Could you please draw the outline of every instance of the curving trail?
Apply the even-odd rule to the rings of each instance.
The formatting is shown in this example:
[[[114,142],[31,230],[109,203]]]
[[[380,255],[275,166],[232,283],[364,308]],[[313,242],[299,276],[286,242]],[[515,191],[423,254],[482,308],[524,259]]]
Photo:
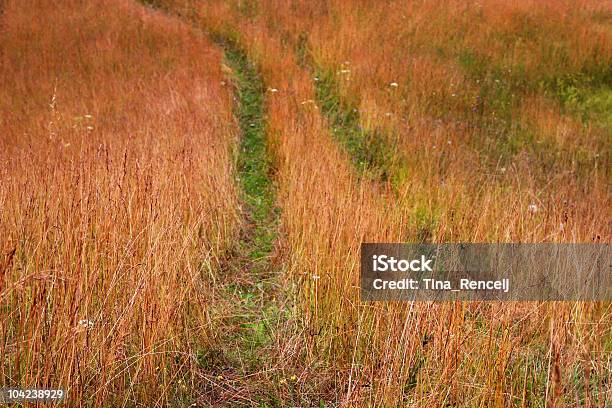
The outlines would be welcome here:
[[[261,100],[265,105],[268,146],[274,154],[275,178],[278,182],[278,200],[282,207],[283,248],[291,248],[284,255],[283,274],[277,274],[271,263],[261,268],[249,260],[248,252],[257,251],[262,231],[270,231],[267,223],[249,219],[260,212],[258,208],[245,205],[246,226],[238,249],[229,260],[225,282],[237,281],[230,275],[238,275],[248,282],[230,286],[229,301],[215,307],[232,309],[231,316],[227,316],[218,339],[203,360],[203,397],[208,403],[269,404],[273,406],[336,406],[365,400],[371,373],[361,369],[377,356],[356,352],[362,343],[377,344],[376,354],[396,355],[411,345],[403,337],[399,348],[374,327],[386,324],[386,316],[373,316],[370,306],[359,303],[357,263],[359,246],[364,237],[374,241],[397,240],[403,233],[402,214],[380,197],[388,195],[388,185],[378,163],[369,163],[360,170],[350,151],[332,135],[330,115],[318,107],[320,99],[310,71],[299,64],[291,44],[283,43],[264,27],[241,19],[227,10],[228,4],[214,3],[190,14],[194,26],[211,34],[225,50],[228,68],[236,78],[238,101],[237,115],[244,135],[243,144],[238,162],[245,204],[265,202],[245,175],[253,169],[247,159],[250,155],[258,156],[259,148],[246,155],[245,149],[263,124],[253,121],[261,110],[253,108]],[[262,89],[245,57],[239,50],[243,50],[258,68],[266,87],[265,98],[258,96]],[[291,313],[283,305],[266,300],[274,294],[290,299],[293,307]],[[285,279],[292,285],[277,291],[273,286]],[[355,326],[347,325],[347,311],[356,313],[351,318]],[[357,123],[353,120],[348,131],[352,133]],[[358,150],[364,150],[371,146],[360,145]],[[263,174],[259,166],[253,174]],[[273,274],[279,278],[262,279]]]
[[[241,190],[241,202],[243,221],[243,228],[233,253],[226,265],[226,278],[232,281],[227,288],[228,295],[237,309],[226,323],[227,332],[220,334],[218,352],[222,353],[221,363],[205,368],[215,373],[214,384],[203,391],[205,399],[212,403],[226,402],[251,404],[271,400],[265,385],[274,371],[268,365],[267,355],[275,334],[282,319],[282,307],[277,300],[279,267],[273,262],[275,244],[278,235],[279,213],[276,203],[276,188],[270,176],[271,168],[267,149],[263,83],[257,72],[241,50],[230,42],[219,40],[220,44],[225,51],[226,62],[231,69],[231,78],[235,87],[235,115],[239,123],[241,134],[237,158],[238,180]]]
[[[271,387],[278,375],[279,368],[270,357],[275,342],[283,331],[282,327],[287,321],[286,307],[281,302],[283,295],[278,289],[281,265],[275,263],[280,211],[276,204],[276,186],[271,176],[273,172],[266,134],[265,89],[262,78],[244,52],[232,39],[215,34],[206,33],[224,51],[226,77],[234,92],[234,117],[238,123],[240,132],[235,154],[237,172],[236,181],[240,188],[239,201],[242,226],[237,241],[223,263],[221,279],[218,283],[223,298],[212,306],[212,313],[220,316],[219,328],[215,340],[196,353],[202,388],[193,391],[198,403],[216,406],[220,404],[245,405],[276,403],[275,391]],[[171,15],[175,14],[173,10],[158,2],[144,2],[149,6]],[[194,22],[195,29],[202,30]]]

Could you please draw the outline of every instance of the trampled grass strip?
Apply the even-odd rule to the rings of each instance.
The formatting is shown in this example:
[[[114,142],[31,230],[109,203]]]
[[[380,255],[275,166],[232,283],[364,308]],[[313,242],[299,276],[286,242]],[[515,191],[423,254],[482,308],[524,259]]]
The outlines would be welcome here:
[[[345,98],[342,97],[339,88],[339,83],[334,72],[325,70],[315,64],[307,48],[308,38],[302,35],[299,40],[295,51],[301,66],[315,74],[315,94],[322,111],[329,123],[333,137],[348,153],[360,176],[381,182],[394,181],[398,167],[398,152],[397,147],[390,137],[376,130],[364,128],[361,124],[358,108]]]
[[[282,320],[276,301],[277,269],[272,261],[274,245],[278,235],[279,213],[276,203],[276,188],[271,176],[271,160],[268,155],[263,81],[257,71],[244,52],[233,41],[213,35],[213,39],[224,49],[226,63],[231,69],[231,75],[235,88],[236,101],[234,114],[238,121],[241,133],[237,158],[237,170],[244,225],[234,252],[226,265],[228,277],[227,293],[235,312],[226,323],[227,332],[219,335],[225,357],[221,366],[208,367],[211,371],[223,374],[218,377],[221,384],[225,382],[233,387],[237,386],[250,402],[276,400],[267,387],[266,368],[270,362],[269,351],[273,332]],[[216,395],[214,400],[238,402],[230,395]]]
[[[236,93],[238,100],[235,113],[239,121],[239,125],[242,133],[238,158],[238,173],[242,191],[242,197],[246,207],[246,214],[252,230],[252,234],[247,234],[243,243],[249,250],[249,257],[254,260],[267,259],[273,248],[273,243],[276,237],[276,226],[278,219],[275,203],[275,187],[270,175],[270,161],[267,153],[264,111],[264,89],[262,81],[254,68],[248,60],[245,54],[236,47],[227,42],[223,44],[227,61],[233,70],[237,86]]]
[[[225,301],[211,307],[224,317],[215,342],[198,351],[197,360],[206,377],[213,375],[214,383],[206,383],[198,393],[205,396],[207,403],[251,404],[267,401],[275,401],[274,393],[266,386],[275,372],[267,368],[271,364],[270,349],[272,334],[283,320],[277,301],[277,268],[272,261],[274,245],[278,235],[279,211],[276,205],[276,186],[270,175],[272,162],[268,154],[266,133],[265,88],[261,77],[240,46],[232,39],[213,32],[209,32],[196,21],[192,21],[193,27],[204,32],[224,51],[225,63],[229,68],[229,80],[233,83],[235,99],[234,115],[238,122],[240,134],[236,160],[237,178],[240,189],[240,201],[243,225],[237,242],[223,266],[223,280],[218,283]],[[148,5],[173,15],[174,11],[163,2],[148,0]]]
[[[347,150],[360,174],[385,182],[391,178],[397,152],[394,145],[377,131],[364,128],[360,123],[359,113],[357,108],[341,97],[338,84],[333,73],[325,72],[315,68],[314,71],[318,73],[315,87],[317,99],[321,106],[322,111],[329,121],[334,138]]]
[[[241,189],[241,197],[245,225],[233,257],[228,264],[230,274],[239,276],[238,284],[230,284],[230,296],[241,304],[240,313],[228,323],[232,328],[226,342],[235,344],[235,352],[228,359],[230,373],[243,378],[251,378],[245,386],[248,393],[256,399],[268,399],[262,389],[253,389],[253,383],[258,383],[257,373],[264,371],[266,347],[269,343],[274,326],[279,320],[278,308],[272,299],[277,275],[271,259],[275,241],[277,237],[278,213],[275,203],[276,191],[274,183],[270,176],[271,163],[267,148],[263,82],[244,52],[232,42],[215,38],[225,51],[226,62],[232,70],[236,99],[235,112],[241,132],[237,162],[238,177]]]

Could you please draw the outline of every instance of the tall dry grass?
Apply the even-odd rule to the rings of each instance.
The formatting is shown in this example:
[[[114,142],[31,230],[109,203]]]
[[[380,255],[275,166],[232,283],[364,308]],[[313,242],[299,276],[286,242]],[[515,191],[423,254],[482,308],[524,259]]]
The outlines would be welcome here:
[[[236,135],[230,92],[223,87],[220,52],[187,25],[126,0],[6,1],[2,14],[0,38],[0,316],[0,383],[6,386],[66,388],[69,406],[134,406],[177,405],[192,398],[196,351],[211,341],[216,319],[211,305],[217,290],[218,263],[235,235],[238,222],[232,158]]]
[[[301,393],[345,406],[530,406],[603,406],[609,398],[610,315],[607,304],[465,303],[366,304],[358,300],[358,246],[361,241],[506,242],[609,242],[609,129],[593,120],[582,122],[547,89],[550,80],[590,74],[604,87],[610,48],[608,25],[591,23],[605,10],[589,3],[549,2],[486,2],[470,4],[459,2],[268,2],[180,2],[183,10],[194,7],[203,27],[237,40],[259,66],[268,86],[279,90],[268,95],[271,144],[277,157],[290,280],[297,284],[297,302],[302,328],[278,347],[291,352],[302,372],[298,385]],[[358,178],[346,154],[334,141],[314,93],[317,72],[300,66],[300,45],[305,45],[317,69],[335,76],[340,100],[359,110],[362,126],[397,144],[398,171],[392,187]]]
[[[565,90],[606,86],[605,68],[611,54],[605,5],[560,0],[468,3],[456,1],[168,1],[154,1],[213,34],[238,42],[259,69],[265,82],[269,145],[279,187],[286,286],[294,306],[285,326],[271,336],[275,351],[262,369],[269,384],[259,384],[277,405],[386,406],[603,406],[610,401],[610,305],[597,303],[364,303],[359,300],[359,244],[365,241],[500,242],[609,242],[609,131],[605,119],[580,117],[581,109],[565,102]],[[234,134],[226,92],[220,87],[219,56],[182,24],[119,0],[98,0],[100,7],[69,1],[62,7],[34,1],[61,24],[51,25],[9,2],[3,19],[7,46],[1,48],[3,61],[29,61],[2,79],[15,102],[0,107],[18,120],[3,121],[3,170],[0,191],[1,231],[7,231],[3,288],[5,378],[55,383],[57,378],[74,385],[75,397],[105,401],[177,402],[199,391],[195,381],[183,392],[178,380],[203,371],[193,365],[192,351],[211,342],[220,307],[201,267],[215,277],[215,258],[222,254],[237,227],[229,152]],[[376,132],[383,143],[395,143],[391,183],[359,176],[347,152],[336,140],[315,93],[318,73],[333,75],[342,109],[358,109],[361,127]],[[100,25],[114,33],[110,39],[99,34]],[[67,316],[60,325],[51,323],[56,315]],[[304,51],[313,66],[302,66]],[[33,43],[31,32],[44,28]],[[158,395],[145,393],[158,385]]]

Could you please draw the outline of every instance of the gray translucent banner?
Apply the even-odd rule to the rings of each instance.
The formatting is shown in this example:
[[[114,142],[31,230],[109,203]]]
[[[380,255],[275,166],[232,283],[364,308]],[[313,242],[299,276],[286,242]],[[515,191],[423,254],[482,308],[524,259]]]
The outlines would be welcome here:
[[[425,301],[458,300],[543,301],[612,301],[611,249],[609,244],[386,244],[362,243],[361,248],[361,298],[367,301],[414,300]]]

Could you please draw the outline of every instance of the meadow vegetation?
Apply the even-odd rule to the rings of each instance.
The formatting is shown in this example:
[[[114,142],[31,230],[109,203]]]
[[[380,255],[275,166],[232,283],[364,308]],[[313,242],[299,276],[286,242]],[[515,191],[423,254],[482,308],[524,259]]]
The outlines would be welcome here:
[[[549,0],[543,1],[339,0],[287,1],[271,0],[154,0],[141,5],[127,0],[8,1],[4,5],[0,25],[0,249],[3,381],[31,385],[66,385],[74,401],[94,405],[396,406],[605,406],[612,401],[612,317],[609,303],[463,302],[368,303],[359,301],[359,246],[361,242],[610,242],[610,103],[612,92],[612,22],[609,2]]]
[[[220,317],[209,307],[221,289],[215,284],[221,263],[239,230],[234,154],[238,131],[232,112],[232,90],[223,85],[222,54],[209,40],[184,24],[129,1],[4,1],[0,34],[0,230],[1,256],[0,373],[3,386],[66,388],[70,401],[67,406],[152,406],[173,401],[192,401],[194,354],[214,341]]]

